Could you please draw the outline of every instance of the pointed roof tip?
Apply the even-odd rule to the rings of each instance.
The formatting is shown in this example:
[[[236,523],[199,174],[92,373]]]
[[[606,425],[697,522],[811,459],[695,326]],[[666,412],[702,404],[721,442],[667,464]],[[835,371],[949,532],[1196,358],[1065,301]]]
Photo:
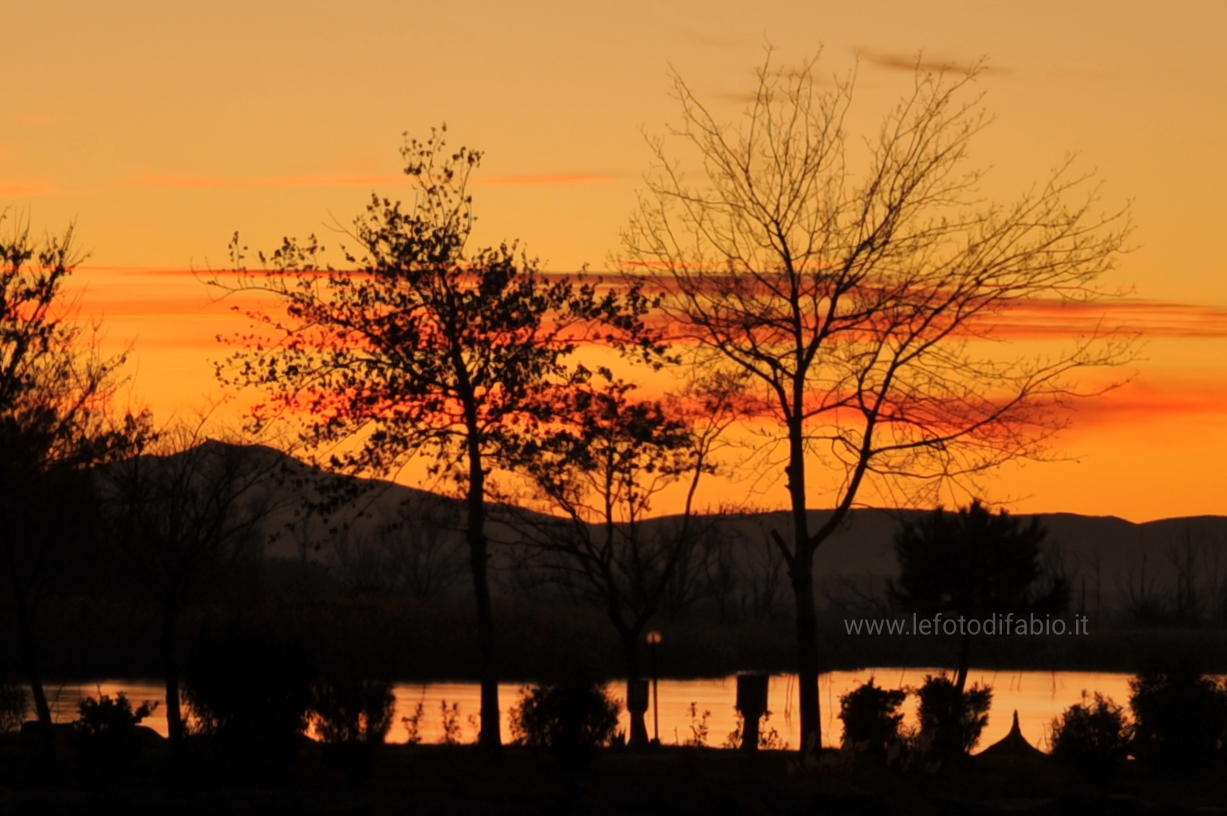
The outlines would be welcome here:
[[[1033,756],[1037,755],[1044,756],[1043,752],[1034,746],[1022,735],[1017,710],[1014,710],[1012,727],[1007,735],[1001,740],[985,749],[980,754],[1015,756]]]

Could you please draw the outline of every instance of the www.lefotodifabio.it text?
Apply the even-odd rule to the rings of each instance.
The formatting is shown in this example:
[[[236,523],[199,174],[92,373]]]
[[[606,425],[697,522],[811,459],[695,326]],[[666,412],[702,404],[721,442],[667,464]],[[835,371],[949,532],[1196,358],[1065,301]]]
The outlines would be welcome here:
[[[846,634],[917,636],[946,635],[998,635],[1002,636],[1087,635],[1088,616],[1074,616],[1071,622],[1048,615],[1041,617],[1035,615],[995,614],[985,618],[951,617],[938,613],[931,617],[921,617],[914,613],[911,618],[881,619],[844,619]]]

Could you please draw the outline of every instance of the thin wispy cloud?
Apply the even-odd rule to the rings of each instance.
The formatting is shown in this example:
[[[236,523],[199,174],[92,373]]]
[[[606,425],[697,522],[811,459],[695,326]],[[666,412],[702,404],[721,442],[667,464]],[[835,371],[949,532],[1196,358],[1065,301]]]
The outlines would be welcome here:
[[[857,58],[881,69],[911,72],[918,70],[934,72],[950,72],[967,74],[976,71],[986,76],[996,76],[1012,74],[1012,70],[1001,66],[988,65],[977,61],[968,62],[955,59],[938,58],[921,52],[908,54],[900,53],[881,52],[862,47],[853,50]]]
[[[1129,382],[1094,400],[1076,402],[1067,408],[1075,417],[1073,427],[1082,430],[1106,426],[1143,424],[1161,418],[1185,418],[1198,422],[1227,420],[1227,386],[1222,383],[1216,372],[1207,372],[1206,377],[1195,379],[1153,373]]]
[[[400,185],[413,183],[415,179],[406,175],[332,175],[247,178],[209,176],[184,176],[164,174],[140,173],[129,178],[124,185],[130,187],[199,189],[283,188],[304,187],[363,187]],[[621,180],[615,176],[568,174],[544,174],[492,177],[472,177],[468,183],[475,186],[564,186],[610,184]]]
[[[49,195],[55,193],[58,189],[54,183],[6,183],[0,180],[0,198],[19,198]]]
[[[1019,302],[1002,314],[994,316],[994,325],[991,336],[1014,339],[1048,339],[1090,334],[1099,329],[1118,329],[1150,338],[1227,339],[1227,307],[1131,298],[1130,299],[1077,302],[1038,299]]]

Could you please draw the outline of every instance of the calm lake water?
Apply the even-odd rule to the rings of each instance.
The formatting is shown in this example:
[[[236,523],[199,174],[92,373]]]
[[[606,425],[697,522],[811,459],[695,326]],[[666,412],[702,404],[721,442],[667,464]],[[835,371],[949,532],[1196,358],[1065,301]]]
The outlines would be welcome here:
[[[989,721],[977,748],[984,748],[1005,736],[1011,725],[1013,711],[1017,710],[1023,734],[1032,744],[1047,750],[1051,720],[1080,699],[1082,691],[1103,693],[1121,704],[1127,703],[1129,674],[1070,672],[993,672],[972,670],[968,680],[993,686],[993,701]],[[691,737],[691,703],[700,716],[707,710],[708,744],[719,747],[736,727],[735,710],[736,678],[731,676],[718,680],[660,680],[660,739],[665,744],[683,743]],[[443,735],[443,705],[458,704],[462,741],[476,741],[479,687],[474,683],[397,684],[395,723],[387,741],[402,744],[408,736],[400,718],[413,714],[419,702],[425,708],[419,731],[423,742],[440,742]],[[926,674],[934,674],[941,670],[877,668],[853,672],[832,672],[821,677],[821,701],[825,744],[838,746],[843,726],[838,719],[839,697],[873,677],[880,687],[893,688],[921,685]],[[47,689],[57,720],[69,721],[77,717],[77,704],[83,697],[126,692],[134,707],[145,700],[163,700],[160,682],[109,680],[88,684],[49,685]],[[799,745],[795,674],[772,676],[768,702],[773,713],[768,723],[791,748]],[[507,712],[518,701],[523,685],[502,683],[500,690],[504,740],[509,739]],[[167,723],[162,705],[144,723],[165,736]],[[624,699],[625,685],[614,683],[608,689],[615,698]],[[905,706],[908,723],[914,723],[914,696],[910,696]],[[653,732],[652,709],[646,716],[650,736]],[[623,711],[622,726],[628,730],[628,717]]]

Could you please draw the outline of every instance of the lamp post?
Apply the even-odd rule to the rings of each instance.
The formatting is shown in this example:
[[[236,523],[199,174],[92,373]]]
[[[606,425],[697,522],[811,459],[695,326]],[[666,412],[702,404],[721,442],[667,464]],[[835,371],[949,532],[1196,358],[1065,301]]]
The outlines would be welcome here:
[[[663,640],[660,632],[653,630],[647,634],[646,639],[650,647],[650,658],[652,671],[654,730],[654,743],[659,745],[659,717],[658,704],[659,700],[658,689],[657,647]]]

